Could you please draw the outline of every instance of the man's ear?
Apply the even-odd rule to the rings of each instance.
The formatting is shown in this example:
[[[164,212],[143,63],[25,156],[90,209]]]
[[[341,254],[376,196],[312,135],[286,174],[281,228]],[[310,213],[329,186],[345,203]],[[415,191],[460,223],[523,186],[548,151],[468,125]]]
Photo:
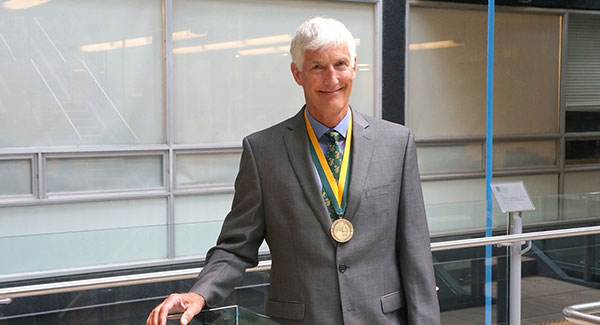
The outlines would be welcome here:
[[[353,77],[352,79],[354,80],[356,76],[357,66],[357,60],[356,55],[354,59],[353,72]]]
[[[301,72],[295,64],[293,61],[291,64],[291,71],[293,76],[295,80],[298,85],[303,86],[303,84],[301,76]]]

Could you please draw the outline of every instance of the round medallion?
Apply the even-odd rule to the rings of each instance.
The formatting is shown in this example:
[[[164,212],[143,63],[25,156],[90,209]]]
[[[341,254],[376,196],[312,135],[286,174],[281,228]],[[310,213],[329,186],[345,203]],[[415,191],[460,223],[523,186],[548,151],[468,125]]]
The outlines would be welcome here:
[[[342,243],[348,242],[353,236],[354,231],[352,223],[346,219],[340,218],[332,222],[331,228],[331,232],[330,230],[332,236],[337,242]]]

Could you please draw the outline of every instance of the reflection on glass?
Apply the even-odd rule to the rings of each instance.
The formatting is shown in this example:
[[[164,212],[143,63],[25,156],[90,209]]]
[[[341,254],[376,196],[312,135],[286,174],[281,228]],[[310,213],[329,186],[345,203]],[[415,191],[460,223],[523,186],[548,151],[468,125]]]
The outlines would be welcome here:
[[[163,156],[127,156],[125,157],[68,158],[47,158],[46,163],[46,171],[47,175],[46,188],[48,193],[84,191],[122,190],[128,189],[159,188],[163,186],[162,173]]]
[[[0,147],[57,146],[121,144],[151,144],[164,142],[163,81],[162,63],[161,8],[160,2],[149,2],[141,0],[128,1],[126,5],[112,1],[94,3],[70,0],[47,1],[4,1],[0,7],[0,99]],[[110,25],[105,22],[110,18]]]
[[[13,195],[32,194],[32,180],[31,176],[32,166],[31,167],[32,159],[20,159],[18,160],[0,160],[0,195]]]
[[[290,117],[299,111],[304,103],[302,90],[294,81],[290,71],[289,47],[291,38],[297,27],[307,18],[317,15],[325,15],[343,21],[359,43],[357,50],[358,69],[350,103],[354,109],[375,116],[375,71],[372,67],[375,63],[375,6],[371,3],[316,1],[294,1],[276,2],[264,0],[254,1],[210,1],[174,0],[173,5],[174,31],[187,30],[203,36],[191,39],[174,40],[173,46],[174,62],[174,104],[175,142],[180,144],[197,143],[230,143],[239,144],[244,136]]]

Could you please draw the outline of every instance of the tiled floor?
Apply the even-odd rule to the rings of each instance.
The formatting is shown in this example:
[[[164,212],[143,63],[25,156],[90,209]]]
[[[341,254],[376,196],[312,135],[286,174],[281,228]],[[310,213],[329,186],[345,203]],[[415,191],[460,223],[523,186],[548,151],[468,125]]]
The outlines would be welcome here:
[[[527,277],[522,279],[522,290],[521,313],[522,325],[543,324],[550,324],[554,325],[563,324],[573,324],[565,321],[562,315],[562,309],[567,306],[577,304],[600,301],[600,290],[574,284],[558,280],[540,276]],[[485,311],[484,307],[475,307],[459,310],[447,311],[442,313],[442,325],[479,325],[484,324],[485,315]],[[492,321],[495,325],[496,315],[496,306],[492,305]]]

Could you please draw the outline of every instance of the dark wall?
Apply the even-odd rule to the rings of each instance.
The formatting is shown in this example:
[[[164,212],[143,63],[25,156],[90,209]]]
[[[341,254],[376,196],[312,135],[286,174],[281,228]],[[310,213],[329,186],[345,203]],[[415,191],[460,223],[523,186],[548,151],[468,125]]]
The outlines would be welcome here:
[[[384,119],[405,125],[405,54],[405,44],[406,0],[383,0],[383,24],[382,69],[382,115]],[[595,10],[600,10],[600,0],[497,0],[495,5],[502,6],[572,9]],[[477,4],[488,5],[488,0],[443,0],[443,2]]]

